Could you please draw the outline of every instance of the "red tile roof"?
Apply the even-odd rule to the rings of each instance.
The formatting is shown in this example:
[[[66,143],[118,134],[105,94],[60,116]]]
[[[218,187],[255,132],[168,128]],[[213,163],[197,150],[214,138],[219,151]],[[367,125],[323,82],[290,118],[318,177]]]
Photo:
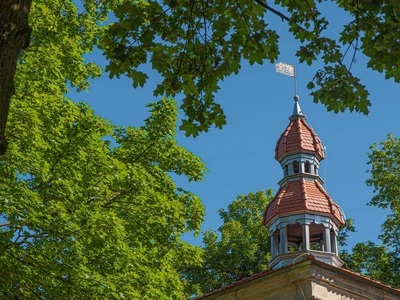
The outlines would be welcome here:
[[[301,212],[308,212],[328,214],[332,216],[339,224],[344,224],[344,218],[338,206],[327,193],[320,183],[316,180],[309,180],[305,178],[300,178],[297,180],[287,181],[286,184],[279,189],[275,197],[267,207],[264,213],[263,222],[264,226],[269,226],[270,221],[277,215],[286,215],[290,213]]]
[[[285,154],[292,152],[304,150],[316,153],[319,156],[320,160],[324,159],[325,157],[322,144],[320,140],[317,136],[313,129],[307,124],[304,118],[296,118],[291,120],[285,131],[281,135],[276,145],[275,152],[275,159],[279,160],[284,157]]]

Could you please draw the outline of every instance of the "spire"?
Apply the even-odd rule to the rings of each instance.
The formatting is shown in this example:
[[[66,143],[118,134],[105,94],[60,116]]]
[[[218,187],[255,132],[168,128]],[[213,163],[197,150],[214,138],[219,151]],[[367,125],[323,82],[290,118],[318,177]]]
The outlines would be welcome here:
[[[272,258],[269,264],[272,269],[276,269],[292,263],[298,257],[302,255],[311,254],[317,259],[338,267],[342,266],[343,262],[338,256],[337,242],[339,227],[344,224],[344,218],[339,206],[333,200],[323,187],[323,182],[318,173],[320,163],[325,157],[322,144],[315,132],[306,122],[306,117],[301,110],[299,103],[299,96],[295,95],[294,99],[295,103],[289,124],[281,135],[276,145],[275,152],[275,157],[281,165],[283,172],[283,179],[279,182],[280,188],[275,197],[268,205],[263,216],[263,225],[269,229],[271,238],[271,254]]]
[[[297,94],[294,98],[295,103],[292,116],[288,119],[292,120],[295,119],[302,118],[306,119],[306,117],[302,112],[301,108],[300,107],[299,100],[300,98]]]
[[[276,145],[275,152],[275,160],[281,161],[286,156],[294,153],[295,152],[303,151],[313,153],[317,156],[319,161],[323,160],[325,157],[322,143],[314,131],[306,121],[306,115],[303,114],[299,104],[299,97],[297,94],[294,98],[295,103],[293,113],[289,118],[290,122],[286,129],[282,134]]]

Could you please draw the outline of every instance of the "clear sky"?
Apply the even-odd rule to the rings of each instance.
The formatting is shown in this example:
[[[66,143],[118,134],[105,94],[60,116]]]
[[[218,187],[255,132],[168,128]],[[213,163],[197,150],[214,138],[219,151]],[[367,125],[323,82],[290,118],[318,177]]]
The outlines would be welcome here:
[[[269,188],[276,192],[278,188],[277,182],[282,178],[282,171],[278,162],[274,160],[274,149],[277,140],[286,127],[293,109],[294,101],[293,79],[276,73],[274,64],[266,62],[262,66],[243,63],[239,74],[228,78],[220,84],[221,89],[216,96],[216,101],[221,104],[227,116],[227,124],[222,130],[214,129],[195,138],[186,138],[183,132],[179,132],[177,138],[179,143],[201,157],[209,170],[204,182],[190,184],[183,178],[176,177],[177,184],[190,190],[201,198],[206,208],[206,215],[203,229],[212,228],[217,229],[221,224],[217,210],[226,207],[238,195]],[[287,30],[287,25],[279,18],[271,13],[267,13],[266,19],[281,37],[279,62],[297,63],[298,91],[302,110],[327,149],[327,159],[321,163],[320,174],[326,183],[325,187],[328,192],[343,209],[347,218],[354,218],[357,232],[349,237],[349,247],[358,242],[369,240],[376,241],[387,212],[365,205],[373,196],[373,190],[365,185],[369,146],[373,143],[383,141],[390,132],[400,137],[400,127],[398,123],[400,115],[400,86],[392,80],[385,80],[383,75],[366,68],[367,60],[362,54],[358,53],[352,70],[368,88],[372,105],[369,116],[348,112],[336,114],[327,111],[323,105],[313,103],[306,86],[321,65],[308,66],[304,64],[299,65],[295,54],[299,45]],[[90,104],[98,115],[111,120],[114,124],[136,126],[141,125],[148,114],[144,104],[158,100],[153,97],[153,90],[160,78],[147,67],[150,79],[144,88],[133,89],[130,79],[124,78],[110,80],[107,75],[93,81],[89,93],[71,94],[71,98],[76,101],[84,101]],[[323,3],[323,10],[334,27],[329,32],[334,35],[350,17],[338,10],[333,3]],[[99,52],[86,58],[95,61],[104,67],[106,62]],[[193,244],[201,244],[201,238],[186,237]],[[176,97],[179,104],[182,98]]]

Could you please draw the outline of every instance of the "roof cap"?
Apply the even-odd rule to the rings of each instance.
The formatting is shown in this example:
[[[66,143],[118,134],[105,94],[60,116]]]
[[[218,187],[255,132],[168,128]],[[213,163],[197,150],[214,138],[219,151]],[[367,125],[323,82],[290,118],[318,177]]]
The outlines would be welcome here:
[[[300,106],[299,101],[300,97],[297,95],[293,98],[295,102],[293,113],[290,117],[289,119],[291,120],[295,119],[302,118],[306,119],[306,115],[303,114],[301,109]]]

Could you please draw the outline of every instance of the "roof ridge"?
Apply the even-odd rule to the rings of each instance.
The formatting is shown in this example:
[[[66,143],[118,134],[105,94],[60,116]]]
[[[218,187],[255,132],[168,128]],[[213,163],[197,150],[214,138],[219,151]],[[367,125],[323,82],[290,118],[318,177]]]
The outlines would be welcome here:
[[[305,179],[303,178],[299,179],[301,180],[301,187],[304,199],[304,206],[303,206],[305,210],[309,210],[308,206],[307,205],[308,200],[306,188],[305,183]]]
[[[276,159],[280,158],[277,156],[279,146],[281,139],[284,139],[282,144],[283,152],[286,152],[287,144],[286,140],[289,133],[293,126],[293,121],[294,120],[290,121],[284,132],[281,135],[276,144],[275,151],[276,152],[275,159]]]
[[[304,124],[309,131],[313,139],[313,144],[315,148],[317,153],[319,153],[321,150],[321,158],[324,159],[325,157],[323,149],[321,148],[322,142],[317,135],[314,129],[304,120]]]
[[[325,196],[327,198],[330,209],[330,211],[331,215],[335,217],[339,222],[339,223],[344,224],[344,218],[342,213],[338,206],[333,200],[331,196],[330,196],[319,182],[315,181],[315,183],[317,187]],[[338,218],[337,214],[338,212],[339,216]],[[337,210],[335,209],[336,207],[337,209]]]
[[[324,195],[327,199],[331,209],[332,211],[332,204],[334,203],[330,196],[323,187],[318,181],[315,181],[315,183],[317,187]]]
[[[298,134],[299,138],[300,146],[303,150],[305,148],[304,145],[303,134],[302,136],[303,125],[301,121],[302,120],[304,119],[295,119],[299,121],[298,124]]]
[[[273,203],[277,201],[277,195],[279,195],[281,190],[282,190],[282,186],[281,188],[280,186],[275,196],[272,200],[273,201],[270,201],[265,210],[263,214],[263,218],[262,222],[264,226],[266,222],[265,221],[267,217],[268,208],[272,205],[273,205]]]
[[[282,192],[278,194],[277,199],[276,207],[275,211],[277,215],[279,213],[281,198],[282,200],[283,196],[286,192],[286,191],[290,184],[290,181],[288,181],[282,188]]]

